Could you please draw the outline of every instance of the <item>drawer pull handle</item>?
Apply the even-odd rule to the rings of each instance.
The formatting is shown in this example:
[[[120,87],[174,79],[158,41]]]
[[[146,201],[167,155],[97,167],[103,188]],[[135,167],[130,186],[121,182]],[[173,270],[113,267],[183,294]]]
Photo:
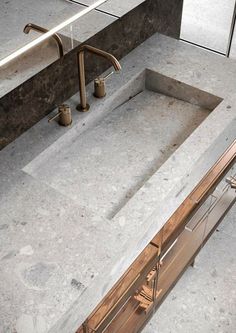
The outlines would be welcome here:
[[[147,275],[146,280],[148,286],[151,286],[153,281],[157,276],[157,270],[156,268],[152,268],[154,269]]]
[[[226,181],[230,186],[232,189],[236,189],[236,178],[231,176],[232,177],[227,178]]]
[[[146,299],[142,294],[140,294],[133,297],[138,301],[139,301],[139,307],[143,310],[144,310],[146,314],[150,311],[152,307],[154,302]]]
[[[139,307],[146,312],[145,313],[145,314],[149,313],[150,309],[151,310],[154,303],[154,298],[153,289],[151,289],[148,287],[144,285],[142,286],[142,290],[136,295],[134,297],[139,303]],[[155,299],[159,296],[162,291],[162,289],[158,291],[157,290],[155,297]]]

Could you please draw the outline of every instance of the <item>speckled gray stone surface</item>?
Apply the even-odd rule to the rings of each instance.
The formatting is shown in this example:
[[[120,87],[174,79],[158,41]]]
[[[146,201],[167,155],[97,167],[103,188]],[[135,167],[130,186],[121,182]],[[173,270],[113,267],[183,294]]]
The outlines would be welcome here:
[[[0,152],[0,202],[1,244],[0,242],[1,274],[4,278],[0,280],[1,329],[4,333],[28,331],[33,332],[73,333],[104,296],[163,225],[212,165],[235,138],[236,128],[236,99],[235,95],[236,73],[236,64],[232,61],[163,36],[156,34],[122,60],[123,72],[107,80],[107,97],[102,100],[96,100],[92,95],[92,84],[88,88],[88,99],[92,109],[87,113],[81,114],[74,110],[79,100],[78,93],[68,101],[73,111],[73,125],[69,128],[59,127],[56,122],[50,124],[44,119]],[[67,164],[63,165],[59,155],[76,148],[75,143],[88,135],[109,113],[124,112],[123,103],[145,88],[145,82],[148,76],[146,69],[168,76],[173,88],[177,85],[187,87],[191,86],[224,99],[206,118],[172,155],[146,181],[122,207],[115,216],[110,219],[95,212],[86,202],[82,204],[76,199],[52,185],[52,177],[42,181],[37,169],[40,164],[47,171],[47,162],[54,158],[62,179],[67,179]],[[75,169],[80,149],[79,144],[71,161]],[[92,146],[89,152],[93,159],[100,151]],[[141,93],[131,100],[127,105],[135,104]],[[144,101],[149,102],[149,92],[144,91]],[[107,163],[104,167],[104,174],[110,168]],[[98,180],[97,191],[100,185]]]
[[[99,215],[107,218],[115,215],[173,153],[203,120],[209,115],[210,111],[180,100],[150,91],[145,90],[109,114],[100,122],[90,130],[74,139],[67,149],[61,150],[47,159],[43,158],[29,164],[24,170],[37,179],[42,181],[66,196],[91,209]],[[66,176],[62,177],[65,171]],[[100,187],[98,192],[98,183]]]

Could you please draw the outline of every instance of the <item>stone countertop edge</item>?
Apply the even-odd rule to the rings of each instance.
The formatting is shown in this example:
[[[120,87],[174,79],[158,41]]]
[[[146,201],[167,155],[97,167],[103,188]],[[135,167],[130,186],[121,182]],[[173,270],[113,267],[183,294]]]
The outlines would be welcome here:
[[[156,191],[160,189],[161,193],[155,200],[151,210],[144,216],[140,216],[140,227],[131,240],[120,248],[119,256],[113,258],[103,271],[61,317],[53,327],[49,328],[49,333],[73,333],[81,324],[117,281],[187,196],[229,145],[235,139],[236,127],[236,97],[234,97],[234,89],[236,82],[236,63],[205,51],[161,35],[156,34],[125,57],[122,62],[124,74],[109,81],[108,86],[108,94],[118,87],[120,88],[136,75],[138,75],[146,68],[150,69],[179,80],[225,99],[219,105],[191,135],[174,154],[177,159],[173,162],[177,165],[175,170],[184,171],[175,178],[172,155],[149,181],[153,187],[159,184]],[[67,135],[69,141],[73,135],[73,128],[67,132],[64,128],[60,132],[55,124],[48,131],[52,130],[51,136],[45,138],[42,145],[38,144],[36,152],[27,140],[36,135],[38,130],[47,133],[42,127],[46,124],[46,119],[42,121],[0,152],[0,158],[3,162],[1,170],[4,177],[11,178],[38,155],[43,155],[45,148],[53,149],[54,143],[63,142]],[[137,204],[140,200],[139,196],[143,189],[142,187],[136,194],[121,210],[113,220],[114,221],[122,216],[129,217],[129,212],[134,211]],[[22,156],[14,166],[14,156],[12,159],[12,149],[16,150],[17,154]],[[173,184],[169,181],[164,184],[165,173],[174,178]],[[182,161],[191,151],[194,156],[187,159],[183,170]],[[79,96],[77,95],[70,99],[69,103],[74,105]],[[75,117],[75,122],[81,122],[81,118]],[[21,145],[25,139],[26,146]],[[127,231],[132,234],[132,228]],[[166,186],[161,190],[161,185]]]

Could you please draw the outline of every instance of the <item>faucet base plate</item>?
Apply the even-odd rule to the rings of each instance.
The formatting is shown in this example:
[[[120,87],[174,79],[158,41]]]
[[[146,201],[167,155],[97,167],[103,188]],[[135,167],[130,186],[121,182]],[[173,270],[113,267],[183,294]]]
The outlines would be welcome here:
[[[88,105],[87,103],[85,108],[81,106],[83,105],[79,104],[78,104],[76,108],[78,111],[83,112],[87,112],[89,110],[90,106],[89,103]]]

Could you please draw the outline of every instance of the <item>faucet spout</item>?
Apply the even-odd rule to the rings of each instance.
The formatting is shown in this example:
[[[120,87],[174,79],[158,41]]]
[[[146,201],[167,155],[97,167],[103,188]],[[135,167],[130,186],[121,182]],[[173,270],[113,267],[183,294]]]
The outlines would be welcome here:
[[[37,25],[33,23],[29,23],[24,27],[23,31],[26,35],[27,34],[32,30],[39,32],[44,33],[48,32],[49,30]],[[58,47],[58,49],[60,58],[63,57],[64,53],[62,40],[61,39],[57,33],[56,35],[56,33],[52,35],[52,39],[53,37],[56,42]]]
[[[111,54],[107,52],[89,45],[82,45],[79,50],[77,55],[78,57],[78,71],[79,75],[80,93],[80,103],[77,107],[77,110],[82,111],[88,111],[89,109],[89,105],[87,104],[87,100],[85,84],[86,84],[85,79],[84,57],[84,55],[85,49],[89,52],[102,57],[108,60],[113,66],[116,72],[118,72],[121,70],[121,66],[118,60]]]

